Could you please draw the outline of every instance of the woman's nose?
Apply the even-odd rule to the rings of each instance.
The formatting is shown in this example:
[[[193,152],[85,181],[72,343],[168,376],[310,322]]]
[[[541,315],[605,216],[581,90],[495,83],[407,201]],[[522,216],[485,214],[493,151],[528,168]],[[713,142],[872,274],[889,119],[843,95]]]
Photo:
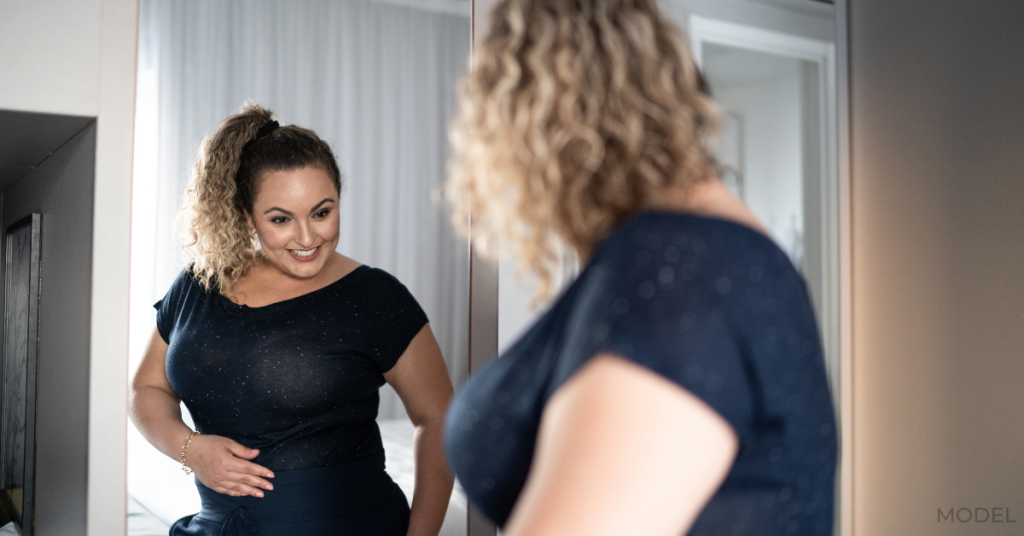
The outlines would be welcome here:
[[[298,245],[304,249],[312,247],[314,240],[314,234],[309,223],[300,221],[297,228],[297,233],[295,237],[295,240]]]

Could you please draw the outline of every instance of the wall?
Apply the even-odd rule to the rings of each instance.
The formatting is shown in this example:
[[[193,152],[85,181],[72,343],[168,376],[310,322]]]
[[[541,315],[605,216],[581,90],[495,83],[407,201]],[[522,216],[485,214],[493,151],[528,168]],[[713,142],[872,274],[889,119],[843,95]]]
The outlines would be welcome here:
[[[93,123],[79,133],[33,171],[5,190],[3,196],[3,229],[33,212],[41,213],[41,236],[40,291],[37,358],[37,377],[35,526],[38,534],[78,534],[86,524],[86,507],[88,436],[88,407],[90,278],[92,207],[96,129]]]
[[[74,529],[67,525],[57,532],[40,531],[39,535],[60,534],[118,535],[124,533],[126,509],[125,478],[129,245],[135,56],[138,10],[138,0],[0,0],[0,109],[96,117],[94,180],[91,196],[93,220],[86,242],[91,242],[91,257],[77,269],[89,273],[88,340],[88,417],[78,424],[88,426],[86,489],[63,483],[54,492],[85,501],[85,519],[76,516]],[[63,430],[55,430],[61,441],[65,438]],[[63,371],[69,377],[82,371]],[[51,431],[36,431],[43,436]]]
[[[0,109],[7,109],[93,116],[97,115],[99,95],[101,0],[62,1],[44,0],[27,2],[20,0],[0,0]]]
[[[1024,525],[1024,468],[1020,463],[1024,434],[1024,284],[1024,176],[1024,68],[1024,3],[1017,1],[936,2],[928,0],[857,0],[849,3],[853,292],[853,533],[859,535],[1019,534]],[[986,508],[989,519],[968,523],[940,521],[939,509]],[[1015,523],[992,523],[992,508],[1008,508]]]

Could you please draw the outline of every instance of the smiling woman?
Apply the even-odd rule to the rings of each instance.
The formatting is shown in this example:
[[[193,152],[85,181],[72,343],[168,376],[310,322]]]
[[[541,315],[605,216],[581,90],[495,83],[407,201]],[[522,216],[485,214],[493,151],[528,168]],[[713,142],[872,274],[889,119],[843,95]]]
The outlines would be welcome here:
[[[265,238],[280,238],[297,229],[294,225],[282,225],[274,219],[281,217],[295,219],[295,214],[276,206],[285,203],[302,203],[306,193],[313,194],[317,206],[325,197],[337,205],[341,189],[341,174],[332,151],[314,132],[293,125],[281,127],[269,110],[249,103],[238,113],[225,119],[215,133],[204,141],[185,195],[186,199],[179,220],[186,238],[184,249],[193,262],[197,279],[208,291],[214,278],[228,285],[244,279],[260,260],[280,261],[278,250],[287,245],[277,242],[266,243]],[[259,224],[268,220],[282,230],[263,237],[260,231],[269,228]],[[337,244],[338,220],[335,212],[332,228],[333,246]],[[271,188],[262,197],[256,194],[266,184]],[[308,183],[305,179],[308,174],[319,175]],[[262,257],[256,250],[262,245],[266,250]],[[271,266],[286,269],[278,262],[270,262]],[[261,201],[266,204],[258,212],[256,205]],[[299,222],[298,229],[308,229],[303,222]],[[293,180],[277,180],[281,174]],[[324,222],[324,229],[332,222]]]
[[[329,173],[318,167],[306,167],[299,169],[267,172],[260,182],[260,194],[251,207],[245,211],[247,225],[257,237],[263,262],[254,266],[250,275],[221,290],[226,296],[239,303],[266,305],[321,288],[351,272],[359,264],[335,251],[339,238],[338,191]]]
[[[329,178],[324,171],[316,168],[305,168],[297,170],[272,173],[262,180],[263,201],[273,198],[281,199],[284,206],[295,206],[295,212],[275,205],[264,210],[264,206],[254,205],[255,215],[247,214],[248,225],[255,231],[263,248],[263,255],[279,255],[278,249],[283,249],[292,255],[295,260],[306,263],[316,260],[323,262],[324,258],[317,255],[322,245],[335,246],[338,240],[338,219],[334,211],[337,200]],[[325,194],[329,195],[308,209],[308,204]],[[292,275],[303,277],[300,273],[292,271]]]
[[[453,485],[441,453],[441,421],[453,390],[442,356],[422,309],[403,284],[386,272],[365,266],[335,251],[339,238],[338,210],[342,178],[330,147],[310,130],[277,124],[269,110],[248,104],[239,113],[228,117],[204,142],[186,193],[181,221],[186,235],[185,250],[192,260],[157,306],[156,328],[132,386],[131,417],[137,428],[156,448],[194,474],[203,509],[174,523],[171,535],[251,534],[328,534],[437,535]],[[380,387],[386,382],[397,391],[416,430],[417,476],[411,510],[403,493],[384,470],[384,448],[376,421]],[[197,427],[193,431],[183,421],[178,403],[185,403]]]

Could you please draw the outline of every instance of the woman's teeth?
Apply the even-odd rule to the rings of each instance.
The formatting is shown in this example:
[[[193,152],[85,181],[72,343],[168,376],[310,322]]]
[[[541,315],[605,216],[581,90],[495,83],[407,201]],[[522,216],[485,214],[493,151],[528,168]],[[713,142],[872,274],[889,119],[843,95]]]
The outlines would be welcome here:
[[[318,248],[314,248],[309,250],[289,250],[297,256],[302,257],[307,257],[312,255]]]

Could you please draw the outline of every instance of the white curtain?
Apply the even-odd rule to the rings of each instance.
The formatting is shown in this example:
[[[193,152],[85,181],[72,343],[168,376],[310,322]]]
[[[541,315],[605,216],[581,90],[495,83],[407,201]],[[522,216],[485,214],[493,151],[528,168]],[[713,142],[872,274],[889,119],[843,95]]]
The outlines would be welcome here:
[[[237,111],[246,99],[262,104],[279,114],[282,124],[295,124],[315,130],[336,152],[346,182],[341,204],[341,235],[338,250],[360,262],[389,271],[410,289],[427,313],[457,385],[468,370],[468,245],[453,233],[445,207],[437,200],[448,157],[447,127],[454,113],[456,83],[466,69],[471,37],[469,12],[454,0],[405,1],[403,5],[370,0],[218,0],[142,0],[141,5],[133,233],[132,308],[132,355],[137,361],[154,326],[151,304],[161,297],[184,264],[173,224],[197,145],[226,116]],[[382,392],[381,419],[403,416],[401,405],[391,391]]]

